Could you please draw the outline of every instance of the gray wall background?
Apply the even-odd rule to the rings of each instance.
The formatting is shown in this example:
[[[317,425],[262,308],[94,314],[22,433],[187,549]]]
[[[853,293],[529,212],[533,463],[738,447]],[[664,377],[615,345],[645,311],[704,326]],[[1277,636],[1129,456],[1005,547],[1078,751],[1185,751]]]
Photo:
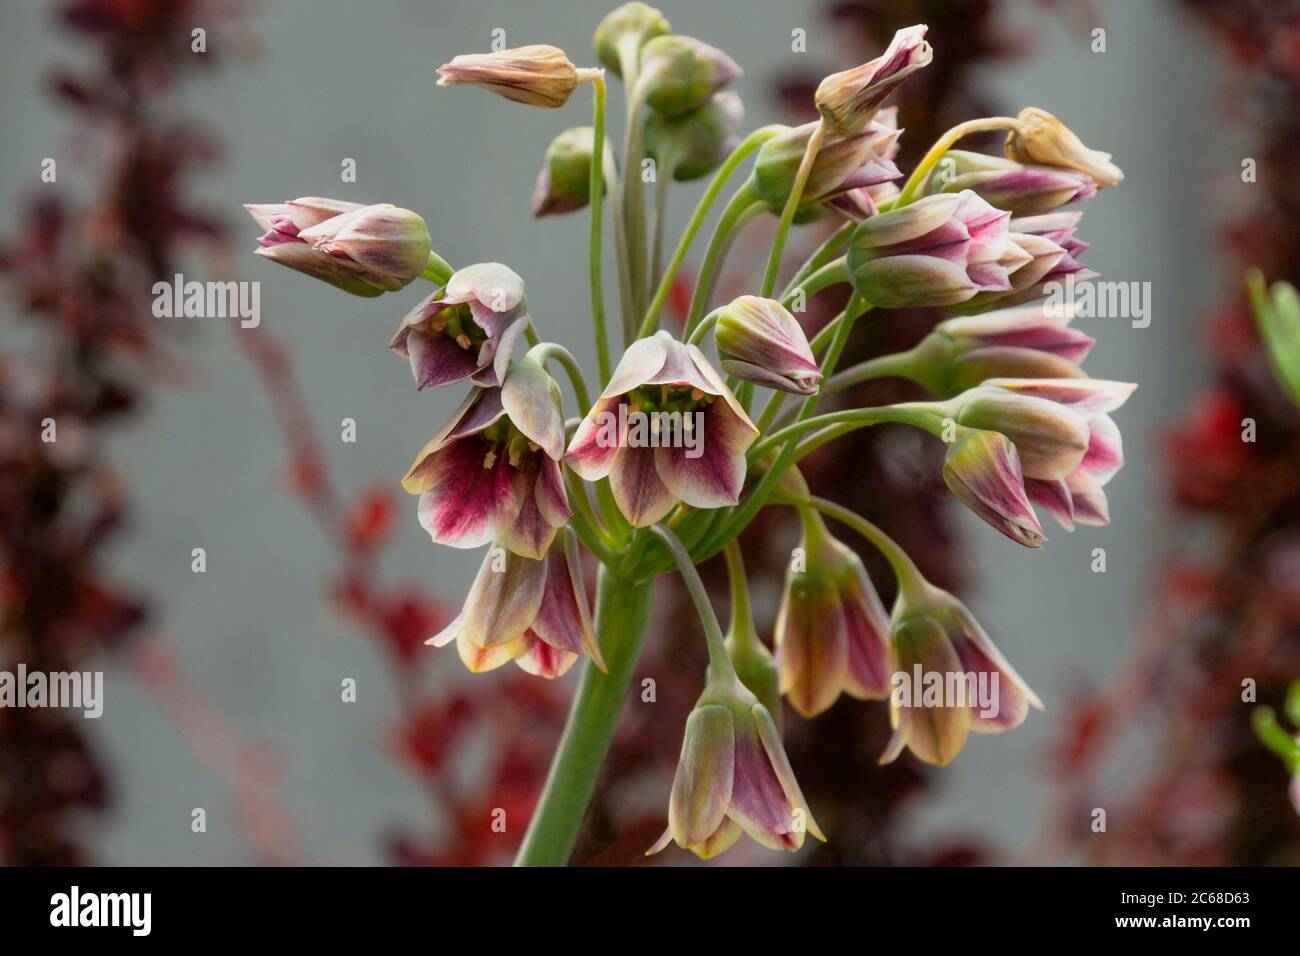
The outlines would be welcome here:
[[[1108,52],[1089,52],[1088,25],[1050,18],[1028,4],[1018,10],[1041,29],[1037,55],[988,79],[1010,109],[1032,102],[1065,117],[1088,143],[1113,151],[1128,180],[1087,204],[1088,263],[1106,277],[1152,283],[1155,321],[1142,331],[1121,320],[1086,320],[1081,326],[1100,340],[1088,364],[1093,375],[1141,382],[1141,390],[1120,414],[1129,464],[1111,486],[1113,527],[1054,534],[1045,553],[1027,554],[970,519],[967,537],[978,579],[972,607],[1050,708],[1013,734],[975,738],[908,820],[919,831],[981,834],[1019,853],[1029,848],[1046,798],[1040,772],[1058,704],[1076,680],[1108,675],[1119,662],[1156,569],[1162,536],[1158,438],[1198,381],[1197,325],[1220,277],[1208,239],[1219,201],[1229,202],[1242,147],[1220,133],[1207,145],[1207,111],[1216,108],[1217,63],[1168,3],[1127,1],[1104,4]],[[201,376],[190,388],[158,390],[153,406],[115,445],[135,494],[135,527],[116,553],[116,571],[158,596],[158,629],[177,647],[182,665],[241,734],[273,742],[289,758],[283,790],[312,863],[378,863],[377,835],[387,823],[427,821],[421,794],[378,747],[392,713],[377,655],[321,598],[334,558],[306,516],[276,483],[285,453],[258,384],[221,323],[192,323],[180,342]],[[277,1],[254,18],[264,55],[195,86],[186,106],[220,129],[229,152],[221,170],[203,179],[202,198],[237,218],[241,203],[316,194],[410,206],[426,215],[441,252],[460,263],[505,257],[527,280],[532,311],[546,332],[591,364],[584,262],[585,216],[535,223],[526,212],[542,149],[559,129],[590,122],[586,95],[561,112],[523,109],[471,90],[438,91],[432,70],[458,52],[487,49],[493,27],[505,28],[510,44],[552,41],[585,63],[593,26],[611,3]],[[327,446],[341,487],[401,477],[414,452],[451,410],[459,394],[415,394],[404,365],[384,350],[387,337],[420,289],[362,302],[253,259],[255,228],[249,221],[241,278],[261,280],[264,321],[297,349],[298,373],[324,437],[335,438],[342,417],[357,419],[358,442]],[[224,864],[249,860],[230,796],[127,674],[109,665],[106,716],[92,727],[116,772],[118,806],[92,834],[106,862],[141,864]],[[0,49],[4,136],[0,141],[0,216],[12,224],[21,199],[37,186],[41,157],[60,156],[61,182],[80,178],[65,118],[51,111],[40,80],[51,61],[74,58],[80,49],[55,37],[46,3],[9,4]],[[790,29],[808,29],[807,62],[838,70],[850,62],[817,7],[802,0],[696,3],[660,2],[676,29],[725,47],[747,70],[739,85],[752,126],[778,119],[767,104],[772,73],[791,64]],[[413,500],[401,516],[388,571],[415,577],[456,602],[472,578],[479,556],[432,547],[415,521]],[[673,197],[672,220],[679,229],[698,196],[698,184]],[[358,679],[359,703],[339,703],[339,680]],[[209,833],[190,834],[189,811],[208,808]],[[357,158],[358,183],[339,184],[341,158]],[[207,548],[208,573],[190,573],[190,550]],[[1094,546],[1108,550],[1108,573],[1088,571]],[[610,104],[618,130],[619,91],[613,87]],[[436,679],[457,679],[450,661]]]

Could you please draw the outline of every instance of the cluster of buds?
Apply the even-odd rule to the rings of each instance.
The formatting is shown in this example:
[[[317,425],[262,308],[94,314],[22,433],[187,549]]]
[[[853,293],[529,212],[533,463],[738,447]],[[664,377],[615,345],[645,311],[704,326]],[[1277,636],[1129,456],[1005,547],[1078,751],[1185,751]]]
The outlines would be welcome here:
[[[928,583],[896,543],[853,513],[813,495],[795,465],[800,456],[852,429],[890,420],[923,428],[949,441],[943,475],[954,495],[1005,536],[1032,548],[1046,540],[1034,509],[1040,506],[1065,527],[1110,520],[1104,487],[1124,462],[1114,412],[1135,386],[1087,378],[1079,367],[1094,341],[1041,302],[1061,277],[1090,278],[1079,259],[1078,212],[1060,210],[1122,180],[1119,169],[1041,109],[956,126],[905,180],[897,164],[900,120],[886,98],[934,57],[923,24],[900,30],[881,57],[825,79],[815,97],[821,119],[802,127],[768,127],[739,139],[743,108],[731,85],[741,70],[721,49],[675,33],[660,11],[634,1],[607,15],[595,33],[596,68],[579,68],[558,48],[542,45],[456,57],[438,69],[440,86],[473,85],[531,107],[562,108],[584,82],[595,90],[593,126],[566,128],[548,147],[531,205],[536,217],[590,209],[592,316],[601,375],[594,403],[574,357],[556,343],[538,341],[520,275],[497,261],[453,269],[434,253],[422,218],[405,210],[312,198],[248,209],[265,231],[259,254],[362,296],[397,290],[421,276],[435,287],[404,316],[388,347],[409,362],[418,390],[465,384],[469,395],[416,458],[402,481],[431,540],[456,548],[489,548],[459,616],[429,644],[453,644],[471,672],[514,663],[530,673],[556,679],[585,656],[589,669],[520,860],[561,863],[594,779],[645,625],[650,580],[676,567],[698,608],[710,655],[705,688],[687,722],[664,835],[651,852],[674,842],[704,858],[721,853],[745,833],[764,847],[797,851],[806,832],[822,839],[783,748],[782,698],[808,719],[848,697],[887,701],[895,732],[883,760],[909,749],[921,761],[943,765],[958,755],[969,733],[1017,727],[1039,701],[960,601]],[[793,505],[804,529],[767,648],[752,619],[737,537],[759,508]],[[841,282],[852,286],[848,308],[812,342],[773,285],[790,225],[832,215],[848,220],[792,284],[813,294]],[[956,313],[912,349],[833,374],[852,323],[868,308],[941,307]],[[658,189],[719,171],[666,270],[659,261],[661,216],[651,245],[645,242],[638,168],[649,157],[659,168]],[[719,219],[682,337],[658,328],[659,311],[705,214],[734,168],[752,151],[754,168]],[[713,281],[738,227],[764,209],[780,217],[763,286],[709,312]],[[931,392],[929,401],[815,414],[823,393],[880,374],[907,376]],[[600,242],[606,182],[615,204],[624,352],[611,362],[604,321]],[[854,529],[883,553],[898,580],[898,599],[888,614],[859,556],[827,529],[823,514]],[[725,552],[732,592],[732,626],[724,638],[694,564]],[[604,128],[605,70],[625,80],[628,104],[623,157],[608,146]],[[967,130],[1008,129],[1004,159],[950,149]],[[594,618],[584,582],[584,554],[602,565]],[[550,361],[565,368],[577,406],[568,417]],[[768,391],[768,406],[751,418],[756,389]],[[782,401],[800,401],[797,414],[782,416]]]

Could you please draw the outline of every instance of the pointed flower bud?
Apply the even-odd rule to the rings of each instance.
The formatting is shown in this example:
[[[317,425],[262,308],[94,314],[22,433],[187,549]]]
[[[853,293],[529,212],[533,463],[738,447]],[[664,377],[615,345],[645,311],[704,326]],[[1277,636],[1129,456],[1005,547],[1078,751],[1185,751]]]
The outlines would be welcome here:
[[[516,343],[529,323],[523,281],[514,271],[499,263],[479,263],[455,271],[444,288],[436,290],[415,306],[402,321],[388,348],[409,360],[418,389],[435,388],[469,379],[485,387],[501,385]]]
[[[1111,161],[1111,154],[1090,149],[1083,144],[1079,137],[1052,114],[1036,107],[1027,107],[1018,114],[1018,127],[1009,132],[1004,145],[1005,155],[1010,159],[1024,163],[1033,163],[1076,170],[1088,175],[1101,188],[1117,185],[1124,177],[1123,172]]]
[[[401,484],[408,493],[419,496],[418,518],[435,543],[471,549],[497,539],[515,554],[540,559],[571,514],[559,464],[563,448],[564,430],[558,387],[538,364],[524,361],[502,388],[474,389],[444,428],[421,451]]]
[[[641,48],[639,86],[643,88],[646,104],[657,112],[670,117],[680,116],[704,105],[713,95],[727,86],[742,74],[741,68],[724,52],[692,37],[677,35],[665,35],[652,38]]]
[[[858,133],[846,135],[832,133],[826,136],[815,158],[802,194],[801,209],[821,203],[857,189],[872,187],[899,178],[902,173],[889,157],[895,149],[900,131],[874,121]],[[758,150],[753,173],[753,184],[759,196],[776,209],[783,207],[788,197],[817,123],[809,123],[779,133],[766,141]]]
[[[973,191],[995,207],[1023,216],[1049,213],[1066,204],[1090,198],[1097,191],[1093,181],[1086,173],[1057,166],[1027,165],[1004,158],[959,150],[949,150],[941,164],[929,178],[925,188],[925,193]]]
[[[738,143],[737,133],[743,120],[744,109],[739,95],[730,89],[713,95],[702,107],[678,117],[668,117],[653,111],[646,119],[644,137],[646,154],[654,158],[660,169],[670,170],[674,180],[683,182],[701,178],[717,168]]]
[[[471,85],[487,89],[512,101],[545,108],[557,108],[563,106],[579,83],[600,71],[581,70],[573,65],[562,50],[550,45],[532,45],[493,53],[459,55],[438,68],[438,86]]]
[[[954,195],[945,194],[925,197],[900,208],[877,215],[860,222],[851,236],[847,262],[853,287],[864,299],[881,308],[955,305],[983,291],[1007,291],[1010,287],[1009,275],[1022,266],[1028,257],[1008,236],[1009,213],[998,211],[970,191]]]
[[[1008,241],[1021,251],[1023,259],[1008,275],[1009,289],[980,291],[965,301],[949,306],[950,311],[968,315],[976,315],[994,308],[1004,308],[1040,300],[1049,293],[1049,283],[1059,282],[1072,273],[1077,280],[1096,276],[1071,257],[1070,253],[1052,237],[1063,238],[1077,253],[1087,246],[1072,239],[1073,227],[1063,230],[1057,229],[1041,234],[1016,230],[1018,225],[1033,225],[1035,220],[1076,220],[1081,214],[1077,212],[1059,212],[1045,216],[1019,220],[1011,219]]]
[[[578,557],[578,543],[573,530],[565,528],[538,560],[493,547],[487,554],[459,615],[441,632],[425,642],[439,648],[455,640],[461,659],[472,673],[492,670],[511,660],[527,672],[550,679],[563,675],[581,655],[590,655],[598,668],[606,670],[593,627]]]
[[[743,832],[767,848],[794,852],[802,846],[806,831],[825,841],[810,811],[790,765],[773,718],[752,692],[733,678],[726,682],[710,680],[687,720],[683,743],[670,799],[668,829],[647,854],[657,853],[673,842],[707,860],[733,845]]]
[[[976,514],[1004,535],[1027,547],[1041,547],[1046,539],[1026,492],[1016,447],[1004,434],[991,431],[962,429],[957,440],[947,450],[943,471],[945,482],[951,491]]]
[[[882,102],[911,75],[931,62],[932,50],[924,38],[928,28],[924,25],[914,25],[897,31],[884,54],[858,67],[828,76],[819,85],[815,98],[817,107],[826,125],[835,132],[846,134],[858,132],[870,122]]]
[[[746,295],[736,299],[721,310],[714,332],[723,372],[738,378],[778,390],[803,395],[811,395],[817,392],[821,378],[820,370],[802,328],[792,314],[779,301]]]
[[[926,764],[948,764],[963,747],[969,732],[996,733],[1016,728],[1024,721],[1030,706],[1043,710],[1041,701],[1015,671],[962,602],[950,594],[923,581],[901,591],[891,618],[891,638],[896,669],[891,678],[890,719],[895,733],[880,762],[892,762],[905,747]]]
[[[570,128],[556,136],[547,149],[531,201],[531,211],[535,218],[566,213],[585,207],[590,202],[590,183],[591,161],[594,142],[594,131],[591,126]]]
[[[801,508],[803,531],[800,550],[789,568],[775,629],[775,644],[781,679],[780,688],[794,709],[808,719],[830,708],[842,691],[860,699],[882,699],[888,692],[889,657],[886,613],[860,559],[854,551],[832,536],[818,513]]]
[[[369,297],[401,289],[419,275],[428,262],[432,244],[424,221],[418,214],[385,203],[368,206],[317,197],[306,197],[283,204],[248,204],[244,207],[266,232],[260,239],[257,255],[329,283],[354,294]]]
[[[645,527],[662,519],[679,500],[695,508],[716,508],[737,504],[746,473],[746,452],[759,433],[727,385],[696,346],[681,343],[663,330],[633,343],[624,354],[603,393],[576,430],[565,459],[572,469],[589,482],[609,476],[612,493],[623,515],[636,527]]]
[[[630,2],[622,5],[605,16],[597,27],[594,37],[594,49],[599,61],[615,75],[622,76],[622,66],[621,51],[628,47],[633,54],[652,38],[669,34],[671,30],[670,24],[659,10],[641,2]]]

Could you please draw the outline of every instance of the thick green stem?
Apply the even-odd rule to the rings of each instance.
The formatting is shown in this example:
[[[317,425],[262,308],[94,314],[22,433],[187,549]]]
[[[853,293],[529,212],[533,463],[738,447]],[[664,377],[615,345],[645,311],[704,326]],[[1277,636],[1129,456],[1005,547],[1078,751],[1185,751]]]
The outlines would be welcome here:
[[[620,580],[603,567],[599,571],[595,615],[596,633],[609,670],[604,674],[587,660],[539,802],[514,862],[520,866],[561,866],[567,863],[589,803],[627,693],[647,625],[652,582],[633,583]]]

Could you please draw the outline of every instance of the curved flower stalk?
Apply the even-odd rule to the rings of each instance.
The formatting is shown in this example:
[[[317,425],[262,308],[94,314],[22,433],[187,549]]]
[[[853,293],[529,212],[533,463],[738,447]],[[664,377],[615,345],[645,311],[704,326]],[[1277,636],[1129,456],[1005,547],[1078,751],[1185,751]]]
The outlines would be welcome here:
[[[704,858],[719,854],[746,833],[763,846],[795,852],[817,828],[781,744],[782,696],[806,720],[848,697],[888,702],[896,733],[886,757],[908,750],[931,764],[953,760],[969,732],[1010,730],[1039,702],[957,599],[927,584],[899,546],[856,514],[812,494],[796,465],[801,458],[854,429],[890,421],[923,429],[950,442],[943,473],[951,492],[1001,533],[1030,548],[1044,542],[1035,504],[1065,524],[1108,521],[1104,486],[1124,462],[1119,433],[1111,417],[1135,386],[1086,378],[1079,368],[1093,341],[1037,301],[1060,276],[1085,277],[1075,213],[1058,210],[1122,179],[1114,165],[1041,110],[962,123],[936,141],[905,179],[897,164],[900,121],[888,95],[934,58],[921,25],[901,30],[880,57],[827,78],[816,95],[821,120],[799,128],[767,127],[738,136],[743,109],[729,86],[741,69],[723,51],[677,33],[652,6],[629,2],[601,20],[593,44],[600,63],[624,82],[627,120],[621,155],[606,145],[604,69],[579,67],[556,47],[540,46],[455,58],[440,69],[440,85],[474,85],[527,105],[560,109],[583,82],[593,87],[592,125],[566,128],[548,150],[531,209],[538,216],[587,209],[591,315],[597,362],[593,403],[582,368],[560,344],[537,340],[520,276],[496,261],[454,269],[434,253],[422,219],[410,211],[309,198],[248,209],[264,230],[261,254],[358,295],[374,296],[424,277],[434,288],[407,313],[389,347],[409,360],[418,390],[467,382],[469,396],[417,457],[402,484],[420,499],[418,518],[434,542],[460,548],[490,546],[459,617],[430,644],[453,643],[472,672],[515,664],[550,679],[589,657],[518,863],[552,865],[567,861],[632,678],[657,576],[676,570],[698,610],[710,657],[703,691],[687,725],[660,850],[673,841]],[[738,538],[763,507],[794,505],[804,536],[776,620],[755,625]],[[849,335],[874,309],[916,305],[968,314],[942,322],[917,347],[836,374]],[[713,283],[744,223],[767,211],[780,214],[762,278],[748,293],[710,312]],[[659,328],[660,314],[693,242],[736,171],[752,157],[753,169],[717,214],[682,337]],[[931,401],[817,412],[827,393],[881,374],[904,376],[929,389]],[[790,227],[832,213],[848,220],[777,295],[774,289]],[[823,514],[856,530],[885,556],[899,583],[899,599],[888,617],[858,555],[826,530]],[[624,341],[621,360],[611,362],[602,276],[603,200],[609,187]],[[664,202],[670,188],[713,173],[665,269],[659,268]],[[792,309],[796,302],[843,283],[853,289],[843,312],[809,341]],[[727,561],[733,620],[724,638],[695,565],[722,552]],[[989,129],[1009,132],[1006,159],[951,152],[964,135]],[[646,243],[641,169],[656,168],[654,234]],[[996,696],[927,699],[927,679],[944,689],[996,687]],[[594,619],[582,583],[582,550],[599,564]],[[553,362],[565,370],[572,406],[547,368]],[[771,628],[775,653],[758,637]]]

